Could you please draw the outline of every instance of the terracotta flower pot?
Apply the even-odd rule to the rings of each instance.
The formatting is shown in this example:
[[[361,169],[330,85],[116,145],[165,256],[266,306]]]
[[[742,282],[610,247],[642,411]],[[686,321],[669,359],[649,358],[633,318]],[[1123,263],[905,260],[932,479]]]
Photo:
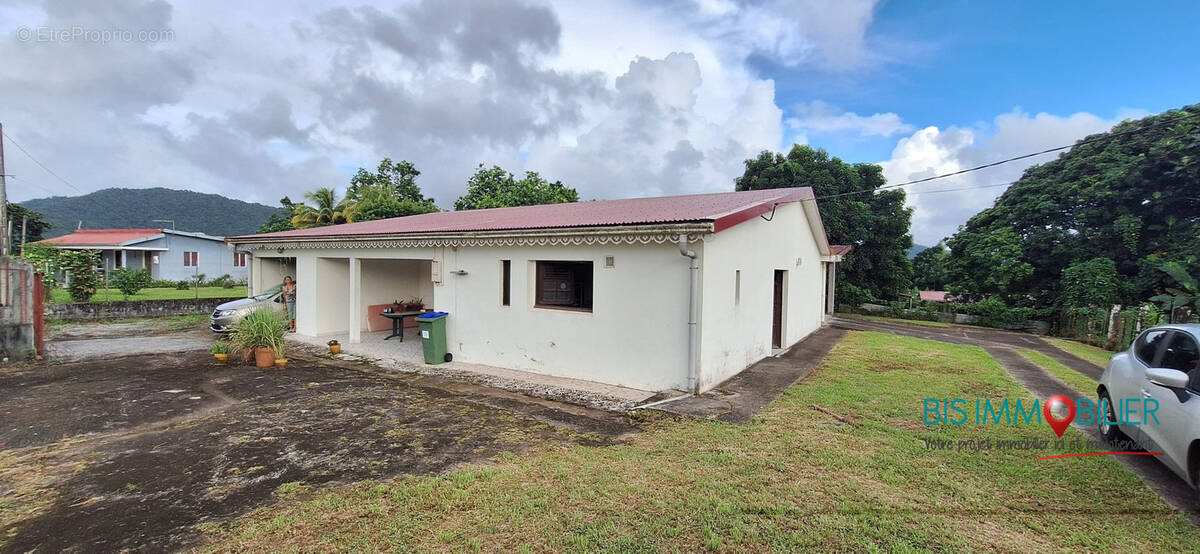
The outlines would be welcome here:
[[[285,358],[278,358],[274,360],[275,367],[280,370],[284,370],[289,360]]]
[[[329,347],[331,354],[339,354],[341,351],[341,346],[340,344],[336,344],[334,345],[330,345]]]
[[[229,357],[229,354],[214,354],[215,361],[219,365],[227,365]]]
[[[254,350],[255,366],[260,369],[264,369],[272,367],[275,362],[275,358],[273,350],[270,348],[261,347]]]
[[[243,364],[249,364],[255,362],[255,354],[253,349],[242,349],[240,352],[241,359]]]

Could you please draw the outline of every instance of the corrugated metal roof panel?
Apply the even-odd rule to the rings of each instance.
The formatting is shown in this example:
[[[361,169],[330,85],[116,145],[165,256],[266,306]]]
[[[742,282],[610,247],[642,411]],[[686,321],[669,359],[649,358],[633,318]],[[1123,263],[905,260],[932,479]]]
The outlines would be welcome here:
[[[60,246],[117,246],[129,241],[149,238],[164,232],[159,228],[134,228],[130,229],[88,229],[78,230],[70,234],[43,240],[38,242]]]
[[[639,198],[434,213],[381,220],[229,238],[234,240],[389,235],[599,227],[625,225],[646,225],[712,221],[717,232],[760,214],[768,212],[776,205],[813,198],[811,187],[792,188],[649,198]]]

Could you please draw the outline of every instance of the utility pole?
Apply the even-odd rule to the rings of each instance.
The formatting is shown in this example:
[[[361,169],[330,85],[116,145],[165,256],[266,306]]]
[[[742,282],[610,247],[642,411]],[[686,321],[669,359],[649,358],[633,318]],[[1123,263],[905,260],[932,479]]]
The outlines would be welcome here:
[[[4,160],[3,129],[3,125],[0,123],[0,229],[8,230],[7,217],[7,205],[6,182],[7,175]],[[0,238],[0,256],[9,256],[9,243],[12,237],[6,232],[4,237]]]

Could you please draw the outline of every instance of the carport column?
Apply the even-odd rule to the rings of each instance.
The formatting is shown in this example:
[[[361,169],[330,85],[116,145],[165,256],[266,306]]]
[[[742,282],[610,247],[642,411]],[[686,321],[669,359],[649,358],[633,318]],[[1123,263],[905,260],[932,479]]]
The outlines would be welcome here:
[[[351,257],[349,260],[349,296],[348,300],[349,310],[349,320],[348,324],[349,340],[350,343],[361,343],[362,308],[361,303],[361,259],[356,257]]]
[[[836,272],[837,262],[828,262],[826,265],[826,299],[825,314],[833,314],[835,310]]]

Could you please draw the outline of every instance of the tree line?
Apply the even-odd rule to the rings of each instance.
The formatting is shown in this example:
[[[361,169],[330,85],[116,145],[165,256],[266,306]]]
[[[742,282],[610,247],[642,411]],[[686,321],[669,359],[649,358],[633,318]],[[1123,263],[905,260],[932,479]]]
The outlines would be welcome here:
[[[945,288],[964,299],[997,298],[1009,305],[1053,311],[1141,304],[1151,300],[1168,309],[1185,305],[1200,308],[1195,275],[1200,274],[1200,104],[1136,120],[1123,121],[1107,132],[1086,137],[1055,160],[1028,168],[991,206],[975,215],[942,245],[923,252],[914,260],[919,284]]]
[[[334,187],[323,187],[303,194],[304,201],[298,203],[285,196],[281,201],[281,206],[257,232],[263,233],[392,218],[441,211],[432,198],[424,196],[416,181],[421,172],[410,162],[403,160],[397,162],[385,157],[373,172],[360,168],[352,178],[344,196],[339,198]],[[572,202],[579,201],[578,192],[558,181],[550,182],[535,172],[527,170],[521,179],[498,166],[486,167],[481,163],[468,181],[468,192],[454,202],[455,210],[464,210]]]

